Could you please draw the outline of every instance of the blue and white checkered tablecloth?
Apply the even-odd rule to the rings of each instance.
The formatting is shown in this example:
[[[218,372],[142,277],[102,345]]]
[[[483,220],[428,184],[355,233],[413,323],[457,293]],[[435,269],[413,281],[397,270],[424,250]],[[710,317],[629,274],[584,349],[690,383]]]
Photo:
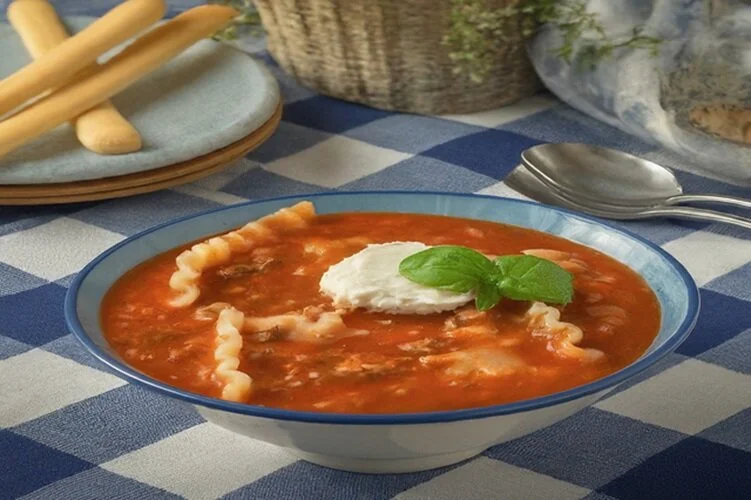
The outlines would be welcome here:
[[[82,266],[101,251],[135,232],[171,218],[248,199],[332,190],[377,189],[447,190],[520,197],[502,183],[525,147],[542,142],[581,141],[616,147],[674,167],[688,192],[717,192],[750,197],[751,190],[697,175],[692,164],[592,120],[543,94],[513,106],[473,115],[433,117],[389,113],[320,96],[295,84],[260,53],[279,79],[285,99],[284,117],[277,133],[259,149],[223,172],[179,188],[124,199],[50,207],[0,207],[0,498],[91,499],[129,498],[370,499],[632,499],[751,498],[751,233],[716,224],[656,221],[622,224],[667,249],[687,266],[701,287],[703,308],[696,330],[674,355],[599,403],[554,426],[486,451],[482,456],[456,466],[416,474],[376,476],[338,472],[297,460],[278,448],[230,434],[203,421],[193,409],[124,382],[99,366],[67,332],[61,306],[69,281]],[[66,14],[102,14],[117,0],[72,0],[54,2]]]

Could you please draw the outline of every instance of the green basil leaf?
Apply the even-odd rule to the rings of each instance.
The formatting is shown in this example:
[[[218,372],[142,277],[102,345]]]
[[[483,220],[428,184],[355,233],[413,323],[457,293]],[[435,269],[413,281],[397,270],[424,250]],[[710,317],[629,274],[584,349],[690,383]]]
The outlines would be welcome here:
[[[475,306],[480,311],[485,311],[494,308],[502,297],[501,292],[497,286],[492,281],[482,281],[478,286],[476,290]]]
[[[573,275],[551,261],[528,255],[509,255],[496,258],[493,262],[500,272],[500,276],[496,279],[496,284],[503,296],[516,300],[533,300],[558,304],[568,304],[573,298]]]
[[[466,247],[456,246],[437,246],[419,252],[409,256],[402,260],[399,267],[400,274],[410,280],[425,286],[444,289],[460,293],[465,293],[476,289],[484,282],[491,282],[497,270],[491,261],[482,254]]]

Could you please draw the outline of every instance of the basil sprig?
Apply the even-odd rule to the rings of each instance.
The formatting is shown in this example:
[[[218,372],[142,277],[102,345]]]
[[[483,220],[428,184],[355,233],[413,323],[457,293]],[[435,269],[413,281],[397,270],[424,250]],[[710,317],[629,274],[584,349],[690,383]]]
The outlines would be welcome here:
[[[476,307],[482,311],[491,309],[504,297],[514,300],[535,301],[557,304],[568,304],[573,298],[573,278],[571,274],[553,262],[529,255],[507,255],[491,260],[475,250],[460,246],[437,246],[419,252],[409,256],[402,260],[399,267],[400,274],[410,280],[425,286],[463,293],[474,291]]]

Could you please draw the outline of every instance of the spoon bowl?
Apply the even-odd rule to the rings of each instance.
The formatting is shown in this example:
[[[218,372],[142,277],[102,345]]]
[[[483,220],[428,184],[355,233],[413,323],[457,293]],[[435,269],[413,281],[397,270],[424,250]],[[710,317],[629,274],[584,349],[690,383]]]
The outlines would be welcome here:
[[[656,163],[617,150],[585,144],[567,143],[535,145],[521,153],[522,162],[540,181],[570,198],[585,204],[593,204],[616,210],[627,209],[643,209],[697,202],[722,204],[744,208],[751,208],[751,201],[735,197],[706,194],[685,195],[679,182],[671,170]]]
[[[589,199],[596,202],[628,206],[651,206],[683,193],[682,187],[671,171],[653,162],[616,150],[584,144],[565,143],[557,144],[552,143],[535,146],[524,151],[521,156],[524,164],[545,183],[554,183],[558,189],[570,195]]]

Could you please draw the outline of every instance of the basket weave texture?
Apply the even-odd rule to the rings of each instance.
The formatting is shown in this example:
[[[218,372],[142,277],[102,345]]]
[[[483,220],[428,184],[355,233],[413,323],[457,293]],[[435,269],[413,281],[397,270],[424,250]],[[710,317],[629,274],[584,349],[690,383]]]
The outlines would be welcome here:
[[[507,105],[539,91],[542,87],[527,57],[522,40],[511,42],[498,54],[496,63],[483,83],[472,82],[466,74],[454,74],[455,63],[449,57],[450,49],[441,43],[449,27],[451,4],[448,0],[254,0],[267,34],[268,49],[283,69],[305,85],[322,94],[383,109],[424,114],[470,113]],[[516,0],[488,0],[487,5],[491,8],[502,7]]]

